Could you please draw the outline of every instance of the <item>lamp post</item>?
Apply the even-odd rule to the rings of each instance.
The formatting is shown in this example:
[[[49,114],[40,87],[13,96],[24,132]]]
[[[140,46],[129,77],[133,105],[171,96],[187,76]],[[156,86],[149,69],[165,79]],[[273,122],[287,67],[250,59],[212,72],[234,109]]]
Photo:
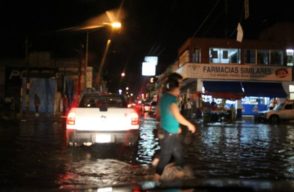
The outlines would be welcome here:
[[[105,49],[100,63],[98,72],[97,81],[97,85],[100,89],[100,91],[103,91],[103,84],[102,86],[103,82],[102,73],[103,69],[106,59],[108,52],[109,49],[112,41],[110,40],[112,39],[108,39],[106,43]],[[122,26],[121,22],[116,22],[118,21],[114,22],[113,22],[110,24],[112,31],[116,31],[120,30]]]
[[[88,61],[88,57],[89,41],[89,31],[87,31],[86,34],[86,42],[85,53],[85,57],[84,72],[84,88],[87,88],[87,73]]]
[[[108,39],[106,45],[104,52],[102,56],[102,58],[99,66],[97,78],[97,85],[102,93],[103,90],[103,80],[101,76],[102,76],[102,70],[105,63],[106,57],[111,43],[111,39]]]
[[[86,40],[85,55],[84,72],[84,83],[85,89],[87,86],[87,72],[88,62],[89,44],[89,31],[87,31],[86,34]],[[102,58],[100,64],[98,72],[97,81],[98,85],[99,84],[102,82],[101,79],[101,75],[102,71],[106,58],[111,42],[111,39],[108,39],[106,45]],[[116,31],[121,29],[122,25],[121,22],[116,21],[114,22],[108,23],[104,23],[103,26],[110,26],[112,30],[112,31]],[[96,29],[101,28],[101,26],[100,26],[93,28]],[[92,27],[91,29],[93,29]]]

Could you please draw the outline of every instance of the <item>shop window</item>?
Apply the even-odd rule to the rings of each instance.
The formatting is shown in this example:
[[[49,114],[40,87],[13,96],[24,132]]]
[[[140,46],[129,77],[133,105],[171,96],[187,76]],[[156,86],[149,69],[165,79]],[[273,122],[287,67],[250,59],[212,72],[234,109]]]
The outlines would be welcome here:
[[[223,64],[232,63],[240,63],[240,50],[238,49],[229,49],[217,48],[214,48],[210,49],[210,62],[213,63],[219,63]]]
[[[263,111],[267,110],[270,103],[270,98],[268,97],[256,97],[250,96],[252,97],[245,97],[242,99],[242,103],[243,111],[242,113],[245,115],[253,115],[257,112],[259,111]]]
[[[269,64],[269,50],[258,50],[257,53],[257,62],[258,64],[267,65]]]
[[[218,49],[210,49],[209,51],[210,55],[209,53],[210,57],[210,63],[219,63],[219,59],[220,60],[218,56]]]
[[[283,65],[283,51],[279,50],[271,50],[270,55],[270,63],[273,65]]]
[[[224,50],[223,53],[223,59],[228,59],[228,50]]]
[[[287,58],[287,66],[294,66],[294,50],[292,49],[288,49],[286,50]]]
[[[213,50],[212,53],[212,57],[213,59],[217,59],[218,57],[218,51],[217,50]]]
[[[192,56],[192,62],[196,63],[200,63],[201,61],[201,50],[199,49],[195,49]]]
[[[248,49],[244,51],[244,60],[246,64],[256,64],[256,50],[254,49]]]
[[[240,50],[238,49],[230,49],[229,54],[230,59],[230,63],[240,63]]]

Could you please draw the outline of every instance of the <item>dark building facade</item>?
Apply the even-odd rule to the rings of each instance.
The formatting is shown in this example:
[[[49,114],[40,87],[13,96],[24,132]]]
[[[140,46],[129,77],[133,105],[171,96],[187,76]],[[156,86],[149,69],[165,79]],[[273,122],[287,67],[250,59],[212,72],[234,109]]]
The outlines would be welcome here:
[[[11,110],[15,112],[35,112],[34,100],[36,94],[40,99],[40,105],[39,112],[53,114],[64,112],[66,107],[70,106],[84,84],[81,77],[81,64],[78,58],[51,58],[50,53],[46,52],[38,52],[36,53],[31,53],[27,59],[11,59],[1,60],[1,66],[0,71],[1,75],[0,84],[2,103],[6,103],[9,108],[4,110]]]

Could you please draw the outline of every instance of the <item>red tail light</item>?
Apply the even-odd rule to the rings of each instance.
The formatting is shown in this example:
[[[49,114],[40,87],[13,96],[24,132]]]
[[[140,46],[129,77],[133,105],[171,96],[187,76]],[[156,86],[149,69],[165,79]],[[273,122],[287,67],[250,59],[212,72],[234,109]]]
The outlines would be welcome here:
[[[69,112],[67,118],[67,122],[66,120],[67,125],[75,125],[76,115],[74,112]]]
[[[134,113],[131,114],[131,124],[134,125],[139,125],[139,118],[138,114],[134,112]]]

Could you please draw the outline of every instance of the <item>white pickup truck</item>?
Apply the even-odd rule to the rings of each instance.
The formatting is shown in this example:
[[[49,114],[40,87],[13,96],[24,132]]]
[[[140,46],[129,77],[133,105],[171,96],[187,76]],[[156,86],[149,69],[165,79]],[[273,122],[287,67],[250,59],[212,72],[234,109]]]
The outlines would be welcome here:
[[[127,107],[127,104],[122,96],[118,95],[101,95],[97,92],[90,92],[82,95],[79,105],[75,108],[72,108],[67,115],[66,125],[67,145],[72,146],[91,145],[95,143],[122,143],[128,145],[135,144],[139,136],[139,117],[135,110]]]

